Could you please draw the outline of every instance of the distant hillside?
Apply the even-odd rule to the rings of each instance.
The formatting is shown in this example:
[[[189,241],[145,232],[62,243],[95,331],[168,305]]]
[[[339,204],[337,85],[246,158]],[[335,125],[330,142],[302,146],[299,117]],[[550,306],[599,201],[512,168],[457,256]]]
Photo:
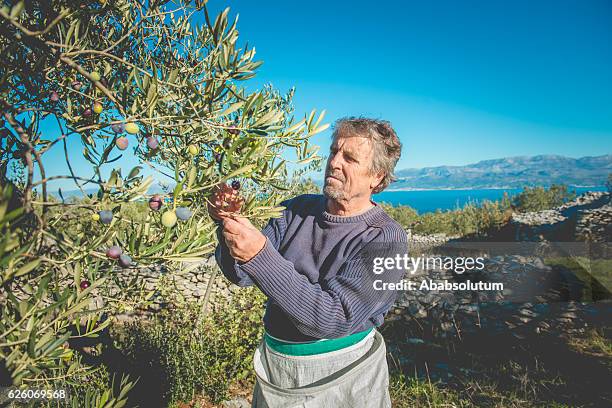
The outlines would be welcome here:
[[[601,186],[605,184],[608,174],[612,172],[612,154],[592,157],[584,157],[576,159],[557,155],[520,156],[481,161],[477,163],[463,166],[447,166],[429,167],[418,169],[407,169],[396,171],[397,181],[391,184],[387,190],[410,189],[449,189],[520,188],[527,186],[547,186],[561,183],[574,186]]]
[[[573,186],[603,186],[612,170],[612,154],[575,159],[557,155],[520,156],[481,161],[477,163],[463,166],[449,166],[427,167],[419,169],[407,169],[396,171],[397,181],[391,184],[387,190],[431,189],[475,189],[498,188],[521,188],[525,186],[547,186],[561,183]],[[163,191],[159,184],[154,183],[149,190],[149,194],[158,193]],[[77,196],[81,195],[78,190],[63,191],[64,197]],[[323,180],[317,177],[312,180],[319,186],[323,187]],[[97,193],[97,188],[86,188],[87,193]],[[57,195],[57,189],[51,189],[51,194]]]

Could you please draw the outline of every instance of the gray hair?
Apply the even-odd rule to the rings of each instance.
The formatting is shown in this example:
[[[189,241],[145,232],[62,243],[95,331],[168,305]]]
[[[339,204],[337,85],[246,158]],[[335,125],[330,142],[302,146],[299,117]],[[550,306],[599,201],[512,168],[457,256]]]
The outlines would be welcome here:
[[[373,157],[370,167],[370,174],[384,173],[384,177],[377,187],[374,188],[373,194],[381,192],[392,182],[396,180],[393,172],[401,154],[402,145],[397,135],[390,122],[388,121],[358,117],[346,117],[337,120],[334,124],[332,136],[334,140],[338,137],[351,137],[356,136],[368,138],[372,141],[373,149]]]

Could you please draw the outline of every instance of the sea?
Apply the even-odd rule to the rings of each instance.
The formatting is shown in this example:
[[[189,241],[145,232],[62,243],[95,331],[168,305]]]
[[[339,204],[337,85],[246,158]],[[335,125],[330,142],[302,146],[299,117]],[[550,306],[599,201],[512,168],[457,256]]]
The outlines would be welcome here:
[[[373,200],[378,203],[383,202],[391,204],[395,206],[400,205],[407,205],[417,210],[419,214],[430,212],[434,212],[439,209],[443,211],[461,208],[471,202],[477,205],[481,204],[484,200],[495,201],[502,199],[505,191],[511,197],[520,193],[522,189],[454,189],[452,190],[421,190],[399,191],[386,191],[373,195]],[[573,187],[569,186],[568,191],[574,191],[579,195],[588,191],[607,191],[606,186],[588,187]]]
[[[384,191],[378,194],[373,195],[373,200],[378,203],[383,202],[391,204],[395,206],[400,205],[407,205],[417,210],[419,214],[430,212],[434,212],[439,209],[443,211],[461,208],[466,204],[470,202],[478,205],[485,200],[493,201],[500,200],[503,196],[504,192],[508,192],[510,197],[520,193],[523,189],[452,189],[448,190],[418,190],[396,191]],[[588,191],[607,191],[606,186],[588,187],[573,187],[569,186],[569,191],[575,191],[577,195],[581,194]],[[64,198],[82,195],[79,190],[63,191]],[[149,190],[149,194],[162,192],[160,188],[154,188]],[[98,189],[86,189],[86,192],[96,194]],[[57,192],[51,191],[51,195],[58,196]]]

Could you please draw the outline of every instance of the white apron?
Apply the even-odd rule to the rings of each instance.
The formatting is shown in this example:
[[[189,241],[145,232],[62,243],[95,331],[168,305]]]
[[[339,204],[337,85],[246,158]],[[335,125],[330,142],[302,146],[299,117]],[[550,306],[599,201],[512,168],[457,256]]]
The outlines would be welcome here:
[[[391,408],[389,392],[389,378],[384,337],[375,329],[359,342],[339,350],[309,356],[294,356],[280,353],[269,348],[264,339],[254,353],[254,368],[257,379],[253,394],[252,408]]]

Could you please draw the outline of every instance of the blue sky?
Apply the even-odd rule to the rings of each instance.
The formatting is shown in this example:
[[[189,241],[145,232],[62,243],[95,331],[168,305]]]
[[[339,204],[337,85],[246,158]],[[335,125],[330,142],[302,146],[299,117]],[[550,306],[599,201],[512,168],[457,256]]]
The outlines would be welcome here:
[[[348,115],[364,115],[391,120],[405,146],[398,168],[466,164],[480,160],[516,155],[559,154],[574,157],[612,153],[612,1],[541,1],[387,1],[383,2],[359,1],[260,2],[244,1],[210,1],[210,8],[217,12],[230,5],[233,13],[239,13],[240,36],[256,46],[258,57],[265,61],[258,76],[260,83],[271,82],[281,89],[296,85],[296,112],[305,112],[314,107],[327,109],[329,121]],[[316,138],[316,143],[328,149],[329,131]]]
[[[211,0],[208,5],[212,16],[230,5],[232,17],[239,13],[240,39],[256,47],[257,57],[264,62],[250,88],[270,82],[283,91],[296,86],[295,106],[298,116],[314,108],[327,110],[326,123],[347,115],[362,115],[390,120],[397,130],[404,147],[397,169],[442,165],[463,165],[481,160],[520,155],[557,154],[574,157],[612,153],[612,4],[609,0],[569,1],[394,1],[378,2],[354,1],[264,2]],[[330,142],[330,131],[316,135],[314,141],[326,155]]]

